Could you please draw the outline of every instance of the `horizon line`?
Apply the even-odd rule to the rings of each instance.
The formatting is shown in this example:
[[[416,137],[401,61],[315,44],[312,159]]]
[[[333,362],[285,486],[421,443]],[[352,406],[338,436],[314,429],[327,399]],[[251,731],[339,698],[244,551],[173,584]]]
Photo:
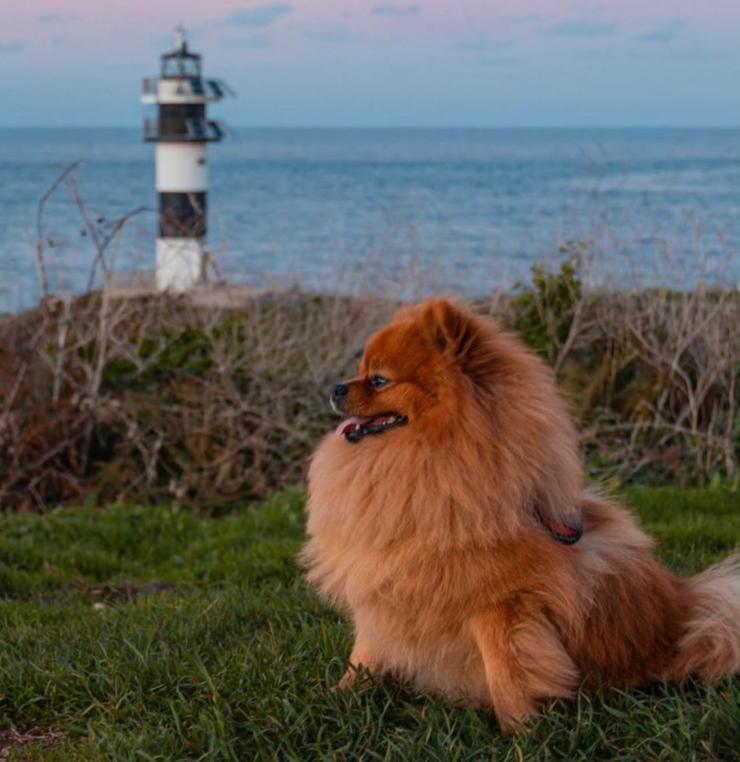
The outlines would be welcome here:
[[[478,131],[497,130],[685,130],[740,130],[740,124],[661,124],[657,123],[611,124],[594,123],[574,125],[562,124],[495,124],[487,125],[465,124],[392,124],[381,125],[373,124],[355,124],[319,125],[305,124],[286,125],[276,124],[270,125],[242,124],[226,125],[228,130],[347,130],[465,130]],[[141,124],[67,124],[53,125],[33,123],[29,124],[0,124],[0,130],[94,130],[98,129],[125,130],[141,129]]]

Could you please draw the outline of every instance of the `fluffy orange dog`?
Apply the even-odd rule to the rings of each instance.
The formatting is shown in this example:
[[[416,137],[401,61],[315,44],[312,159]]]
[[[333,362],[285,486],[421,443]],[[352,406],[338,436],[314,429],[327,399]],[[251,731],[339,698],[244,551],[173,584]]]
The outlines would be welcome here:
[[[304,551],[310,581],[351,615],[355,633],[351,665],[339,686],[351,684],[359,665],[376,674],[394,673],[420,687],[494,709],[504,729],[518,730],[544,699],[572,696],[579,684],[632,686],[652,680],[680,680],[692,674],[709,683],[740,670],[740,568],[737,557],[690,579],[678,578],[661,567],[651,553],[651,542],[627,511],[585,490],[575,431],[547,366],[493,323],[441,299],[404,310],[368,342],[358,377],[334,388],[332,403],[347,419],[317,449],[310,469],[309,540]]]

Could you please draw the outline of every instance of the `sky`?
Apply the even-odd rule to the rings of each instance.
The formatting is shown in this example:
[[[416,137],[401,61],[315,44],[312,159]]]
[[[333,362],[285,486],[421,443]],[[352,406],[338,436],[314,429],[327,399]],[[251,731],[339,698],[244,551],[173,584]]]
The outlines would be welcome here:
[[[540,0],[51,0],[0,0],[0,126],[134,126],[141,122],[140,90],[142,77],[158,73],[159,54],[172,47],[172,28],[184,23],[192,47],[204,55],[206,74],[223,78],[237,91],[237,99],[220,105],[214,114],[235,126],[533,126],[740,126],[740,0],[612,0],[608,2]]]

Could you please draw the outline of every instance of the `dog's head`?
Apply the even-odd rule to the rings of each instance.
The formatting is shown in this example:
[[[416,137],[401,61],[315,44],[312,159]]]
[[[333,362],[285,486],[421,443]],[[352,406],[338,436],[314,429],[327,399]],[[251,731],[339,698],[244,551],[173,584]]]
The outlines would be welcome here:
[[[351,446],[363,448],[366,438],[379,439],[389,447],[372,447],[368,454],[376,458],[383,450],[392,459],[421,445],[426,451],[420,462],[429,464],[431,456],[439,473],[457,466],[461,479],[475,482],[481,495],[489,489],[501,496],[504,483],[507,490],[519,490],[520,497],[511,502],[526,502],[545,525],[549,520],[568,530],[577,519],[572,499],[579,489],[581,475],[575,433],[566,409],[555,388],[551,371],[514,337],[499,329],[493,321],[475,314],[447,300],[439,299],[399,311],[390,323],[369,339],[359,366],[358,375],[335,385],[331,393],[331,405],[343,419],[335,432]]]
[[[335,432],[351,443],[358,443],[370,435],[380,435],[402,427],[447,426],[454,424],[450,417],[465,400],[463,395],[490,370],[491,350],[477,317],[446,300],[440,299],[412,308],[402,309],[389,325],[370,338],[360,363],[358,376],[335,385],[331,393],[331,405],[344,419]]]

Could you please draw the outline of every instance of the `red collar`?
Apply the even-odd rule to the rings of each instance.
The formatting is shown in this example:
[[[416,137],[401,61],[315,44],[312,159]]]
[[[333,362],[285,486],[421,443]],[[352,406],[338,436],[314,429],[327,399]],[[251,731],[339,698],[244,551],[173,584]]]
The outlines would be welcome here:
[[[579,520],[572,526],[561,523],[540,515],[540,519],[542,523],[555,539],[564,544],[571,545],[579,541],[583,533],[583,529],[582,524]]]

